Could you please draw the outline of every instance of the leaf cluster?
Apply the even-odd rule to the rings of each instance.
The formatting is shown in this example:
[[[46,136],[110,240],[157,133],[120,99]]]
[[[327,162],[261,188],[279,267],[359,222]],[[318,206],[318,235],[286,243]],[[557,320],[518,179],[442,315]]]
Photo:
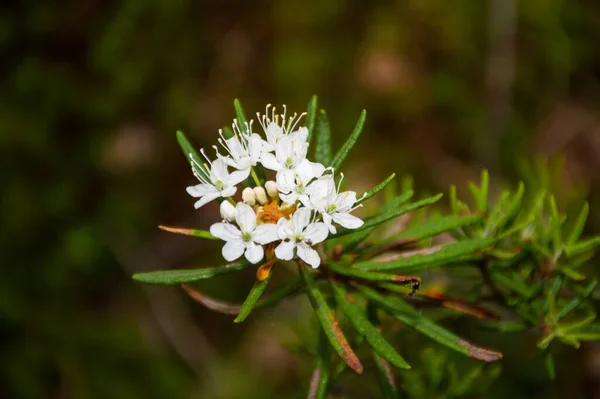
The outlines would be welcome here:
[[[423,306],[445,309],[450,314],[478,318],[481,326],[503,332],[534,330],[539,336],[538,348],[545,350],[555,339],[576,347],[583,341],[600,339],[600,326],[596,321],[590,300],[597,282],[587,276],[582,269],[600,243],[600,237],[581,239],[589,208],[586,204],[567,230],[567,216],[560,214],[554,197],[544,190],[528,193],[523,182],[514,190],[503,190],[494,203],[490,202],[488,173],[484,170],[479,184],[469,183],[470,205],[458,198],[455,186],[449,189],[449,214],[427,212],[427,208],[439,203],[442,194],[415,200],[413,190],[397,191],[393,174],[364,194],[359,201],[363,202],[385,190],[386,202],[374,209],[359,229],[349,230],[341,228],[318,248],[322,259],[321,267],[315,271],[298,261],[296,278],[265,294],[269,278],[255,283],[244,302],[238,305],[210,298],[188,285],[184,288],[198,302],[211,309],[236,316],[235,322],[242,322],[255,310],[274,305],[290,295],[305,294],[309,299],[321,329],[309,398],[324,398],[337,377],[346,367],[362,375],[365,361],[356,354],[356,347],[364,343],[377,370],[382,393],[387,398],[397,397],[400,388],[395,383],[394,370],[411,369],[411,363],[391,343],[385,328],[389,323],[400,323],[451,351],[485,362],[493,362],[502,358],[502,353],[475,344],[449,330],[438,320],[422,310]],[[306,123],[317,161],[337,169],[341,167],[360,136],[366,119],[366,111],[362,112],[350,136],[334,155],[329,120],[314,96],[308,104]],[[418,291],[422,280],[415,273],[446,268],[475,270],[479,277],[460,297],[430,291],[423,293]],[[133,275],[134,280],[151,284],[188,284],[198,280],[254,267],[243,261],[210,268],[159,271]],[[429,375],[439,387],[444,379],[447,391],[458,397],[483,375],[482,367],[476,367],[459,379],[456,369],[448,365],[445,376]],[[165,228],[170,231],[212,240],[210,233],[198,230]],[[195,152],[183,133],[177,132],[177,138],[186,156]],[[340,324],[343,317],[358,339],[350,340]],[[234,105],[239,123],[246,120],[241,104],[236,99]],[[424,385],[415,380],[413,384],[404,384],[406,392]],[[336,363],[336,356],[344,362]]]

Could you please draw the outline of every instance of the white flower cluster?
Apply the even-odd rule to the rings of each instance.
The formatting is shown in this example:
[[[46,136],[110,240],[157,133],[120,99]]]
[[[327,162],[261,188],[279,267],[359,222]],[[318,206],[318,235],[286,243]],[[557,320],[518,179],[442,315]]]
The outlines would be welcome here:
[[[349,213],[355,209],[356,193],[352,191],[339,192],[339,186],[335,184],[333,169],[307,159],[308,145],[308,129],[297,125],[304,114],[286,119],[285,105],[283,114],[279,115],[268,104],[265,115],[257,115],[265,137],[253,132],[253,122],[240,126],[235,119],[233,125],[234,136],[227,140],[221,130],[219,142],[224,150],[223,155],[215,145],[216,159],[211,161],[202,149],[201,151],[207,162],[203,166],[189,153],[191,161],[206,173],[193,172],[201,183],[187,188],[187,192],[198,199],[195,209],[221,197],[225,198],[219,209],[224,222],[211,225],[210,233],[226,242],[221,252],[227,261],[232,261],[244,255],[250,263],[259,263],[267,253],[267,262],[273,262],[277,259],[290,260],[296,255],[315,269],[321,264],[319,253],[311,247],[324,241],[330,233],[336,234],[335,223],[347,228],[354,229],[362,226],[363,221]],[[276,172],[274,181],[266,181],[265,188],[261,186],[254,169],[259,164],[266,169]],[[237,186],[251,175],[258,187],[243,189],[242,201],[237,203],[231,198],[237,191]]]

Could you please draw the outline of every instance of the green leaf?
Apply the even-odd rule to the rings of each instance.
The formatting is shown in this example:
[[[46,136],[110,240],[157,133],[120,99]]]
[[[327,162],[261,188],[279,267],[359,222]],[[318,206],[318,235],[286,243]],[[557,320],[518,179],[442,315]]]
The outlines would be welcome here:
[[[489,172],[484,169],[481,176],[481,185],[479,193],[480,193],[477,203],[477,207],[478,211],[482,212],[486,212],[488,204],[487,203],[488,199],[489,181]]]
[[[482,220],[482,217],[478,215],[466,216],[463,217],[454,215],[451,215],[442,217],[420,224],[410,227],[403,231],[374,245],[371,249],[378,249],[386,246],[396,241],[403,240],[414,242],[440,234],[444,232],[464,226],[476,223]]]
[[[367,218],[362,226],[357,229],[338,229],[338,233],[332,237],[338,237],[354,233],[377,226],[390,220],[398,217],[412,211],[432,204],[438,201],[444,194],[438,194],[438,195],[397,208],[371,218]]]
[[[238,124],[239,128],[243,131],[245,131],[246,124],[248,123],[244,110],[239,100],[236,98],[233,103]]]
[[[212,235],[209,231],[185,228],[181,228],[159,225],[159,229],[172,233],[185,235],[212,240],[218,240],[220,239]]]
[[[233,322],[238,323],[243,322],[250,314],[257,304],[269,281],[273,273],[270,273],[267,278],[261,281],[260,280],[256,280],[248,295],[242,305],[239,313]]]
[[[163,284],[168,285],[186,283],[197,281],[232,272],[244,270],[256,266],[246,262],[235,262],[226,265],[210,268],[194,269],[172,270],[168,270],[140,273],[135,274],[131,277],[138,282],[152,284]]]
[[[570,300],[557,312],[556,317],[557,321],[561,319],[571,312],[577,308],[593,293],[595,288],[597,284],[597,280],[593,280],[585,287],[580,291],[578,295]]]
[[[552,354],[549,349],[547,350],[544,356],[544,361],[545,367],[549,377],[551,380],[555,380],[556,376],[555,369],[555,363]]]
[[[329,121],[327,115],[325,111],[321,109],[319,115],[317,122],[316,129],[316,139],[315,160],[320,163],[324,165],[330,165],[332,158],[332,153],[331,134]]]
[[[375,352],[396,367],[404,369],[410,369],[410,366],[381,335],[374,326],[370,323],[362,309],[357,305],[350,302],[347,298],[348,294],[341,283],[333,282],[331,284],[333,291],[334,297],[342,311],[360,334],[364,336],[367,342]]]
[[[425,317],[419,312],[414,309],[400,298],[382,295],[370,287],[360,286],[359,291],[393,317],[410,327],[420,332],[424,335],[449,348],[470,357],[488,362],[495,361],[503,358],[501,353],[474,345],[459,337]]]
[[[596,247],[600,245],[600,236],[597,236],[584,240],[572,245],[567,246],[565,249],[567,256],[570,257],[584,253],[592,250]]]
[[[366,110],[362,110],[361,114],[353,131],[341,148],[337,153],[334,158],[330,165],[334,170],[338,170],[356,143],[362,131],[366,118]]]
[[[572,229],[567,240],[567,244],[569,247],[575,245],[577,241],[580,237],[582,233],[589,214],[589,203],[585,202]]]
[[[399,399],[399,393],[395,382],[395,378],[392,370],[388,362],[377,354],[378,353],[373,352],[372,354],[377,370],[378,381],[382,392],[382,399]]]
[[[209,173],[207,167],[202,163],[202,159],[199,154],[192,145],[182,131],[176,131],[176,137],[178,142],[184,154],[194,173],[207,179],[208,179]]]
[[[552,250],[556,253],[560,252],[562,247],[561,224],[561,219],[558,212],[557,206],[554,195],[549,195],[548,199],[550,207],[550,226],[552,237]]]
[[[492,272],[491,277],[492,275],[493,280],[502,286],[516,293],[525,298],[531,298],[533,295],[529,287],[525,282],[519,275],[515,273],[512,278],[506,276],[500,272]]]
[[[516,217],[521,209],[523,197],[525,188],[523,182],[519,182],[518,188],[510,203],[507,207],[502,217],[500,217],[495,227],[499,230],[503,228],[513,222]]]
[[[268,295],[260,300],[254,309],[257,310],[266,308],[273,305],[277,303],[281,300],[289,296],[301,291],[304,285],[301,279],[297,279],[288,283],[283,284],[278,287]]]
[[[307,266],[300,264],[299,267],[300,274],[304,281],[307,287],[307,293],[312,306],[319,321],[329,341],[335,350],[346,363],[351,368],[358,374],[362,374],[363,367],[360,361],[350,346],[339,325],[320,290],[318,288]]]
[[[313,95],[310,100],[307,107],[306,126],[309,132],[307,141],[309,144],[312,142],[312,138],[314,130],[317,113],[318,99],[317,95]]]
[[[464,256],[472,255],[477,251],[486,249],[494,244],[496,240],[493,238],[480,238],[461,241],[443,246],[435,252],[427,254],[418,254],[410,256],[401,256],[400,258],[385,262],[378,260],[370,260],[354,263],[353,268],[372,271],[383,271],[398,270],[404,272],[413,272],[423,270],[437,266],[441,264],[460,259]]]
[[[380,273],[358,270],[348,266],[334,263],[326,263],[325,267],[333,271],[337,274],[369,281],[387,281],[399,284],[415,284],[420,283],[420,278],[415,276],[393,275],[395,274]]]
[[[316,366],[312,376],[308,395],[306,399],[326,399],[327,396],[328,386],[331,374],[331,346],[323,330],[320,330],[319,337],[316,362]]]
[[[361,203],[369,199],[381,191],[394,179],[395,175],[395,173],[393,173],[389,176],[382,182],[368,191],[364,193],[364,195],[359,198],[356,203],[356,205]]]

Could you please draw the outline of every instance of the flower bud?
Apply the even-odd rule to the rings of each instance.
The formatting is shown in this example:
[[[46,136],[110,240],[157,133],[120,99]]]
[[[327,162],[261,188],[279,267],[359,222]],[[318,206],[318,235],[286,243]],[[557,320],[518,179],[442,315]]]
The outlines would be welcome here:
[[[273,181],[267,181],[265,185],[267,193],[268,193],[269,197],[273,198],[277,198],[279,196],[279,192],[277,188],[277,184]]]
[[[255,193],[252,188],[248,187],[242,191],[242,198],[243,202],[251,206],[255,205],[256,201],[256,197]]]
[[[221,202],[220,207],[220,213],[222,218],[228,221],[233,221],[235,220],[236,208],[227,200]]]
[[[268,200],[267,197],[266,193],[264,189],[265,188],[258,186],[260,187],[254,187],[254,189],[253,190],[256,196],[256,198],[260,204],[266,204]]]

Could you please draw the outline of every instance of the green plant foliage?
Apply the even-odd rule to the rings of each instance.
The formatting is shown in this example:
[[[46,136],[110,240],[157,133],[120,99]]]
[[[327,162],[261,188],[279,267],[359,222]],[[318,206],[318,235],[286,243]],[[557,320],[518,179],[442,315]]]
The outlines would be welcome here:
[[[187,287],[188,293],[204,306],[230,315],[237,314],[235,322],[243,322],[252,311],[272,306],[287,297],[301,293],[308,297],[320,328],[314,369],[309,387],[309,398],[326,398],[347,367],[359,374],[363,373],[361,345],[369,350],[383,398],[396,398],[403,393],[417,397],[442,397],[457,398],[480,392],[498,376],[500,367],[479,365],[458,368],[446,350],[485,363],[497,362],[504,354],[471,342],[455,333],[444,323],[451,318],[474,317],[478,326],[501,333],[534,332],[549,376],[555,378],[554,359],[550,350],[557,341],[577,349],[582,342],[600,339],[600,325],[592,302],[597,283],[585,267],[600,243],[600,237],[581,238],[590,210],[586,202],[572,223],[560,210],[558,200],[543,186],[528,191],[528,183],[519,183],[515,190],[502,189],[495,200],[491,193],[489,172],[483,170],[479,184],[468,183],[469,200],[460,199],[454,186],[450,186],[449,201],[450,214],[445,214],[439,204],[442,194],[413,201],[412,184],[403,184],[403,193],[397,193],[393,174],[358,199],[362,203],[385,189],[385,199],[365,218],[363,226],[353,230],[341,228],[319,247],[321,265],[316,271],[296,260],[300,277],[281,284],[260,300],[271,277],[255,283],[243,304],[237,305],[208,297]],[[336,155],[332,157],[331,132],[326,112],[321,109],[317,116],[317,96],[309,100],[306,123],[310,133],[316,136],[315,152],[317,161],[335,168],[340,167],[362,132],[366,115],[363,111],[353,131]],[[133,275],[136,281],[154,284],[186,283],[252,267],[246,263],[233,264],[204,269],[160,271]],[[453,271],[471,273],[461,284],[462,293],[457,296],[431,290],[418,292],[422,278],[408,273],[438,273],[452,267]],[[394,345],[408,336],[407,332],[435,341],[439,347],[426,349],[414,357],[410,348],[402,347],[402,356]],[[160,227],[168,231],[209,239],[214,238],[206,231]],[[402,215],[410,221],[399,231],[388,232],[387,228]],[[194,154],[193,147],[179,131],[177,137],[185,154]],[[243,108],[237,99],[234,103],[238,121],[246,120]],[[387,330],[392,322],[408,328],[394,335]],[[401,373],[402,384],[396,384],[396,373]],[[343,333],[339,320],[346,323]],[[402,370],[414,368],[409,375]]]

